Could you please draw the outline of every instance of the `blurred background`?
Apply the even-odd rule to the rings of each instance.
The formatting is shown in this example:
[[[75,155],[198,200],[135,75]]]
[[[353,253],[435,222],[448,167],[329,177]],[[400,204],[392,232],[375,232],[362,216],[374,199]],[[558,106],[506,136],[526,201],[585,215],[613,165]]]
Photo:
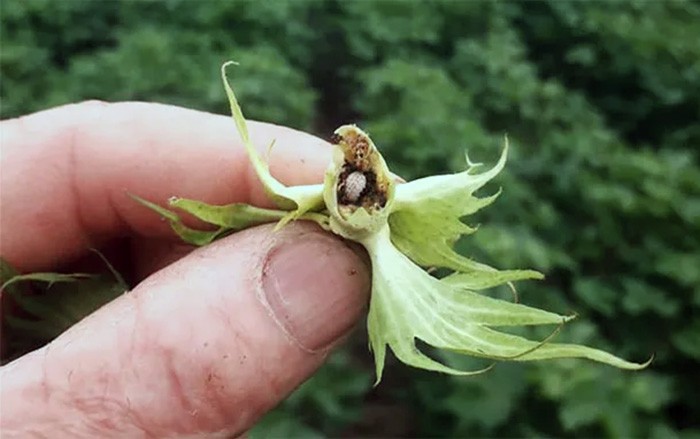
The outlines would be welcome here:
[[[461,378],[414,370],[389,359],[382,385],[373,389],[373,368],[363,325],[316,376],[261,422],[251,436],[270,437],[372,436],[379,437],[510,437],[514,436],[700,438],[700,165],[700,3],[688,1],[601,2],[359,1],[227,1],[5,0],[0,5],[0,114],[3,119],[61,104],[87,99],[156,101],[225,114],[228,108],[218,75],[223,60],[241,62],[230,75],[247,117],[295,127],[327,138],[341,124],[355,122],[368,131],[395,171],[407,178],[463,170],[465,149],[473,160],[495,163],[507,132],[513,148],[507,168],[486,191],[505,190],[495,204],[467,221],[481,226],[479,232],[458,244],[465,254],[501,268],[533,268],[548,274],[545,281],[520,283],[521,302],[563,313],[575,311],[580,318],[565,328],[557,340],[587,343],[639,362],[656,353],[652,367],[634,374],[581,360],[499,365],[487,375]],[[469,360],[442,355],[452,366],[469,367]]]

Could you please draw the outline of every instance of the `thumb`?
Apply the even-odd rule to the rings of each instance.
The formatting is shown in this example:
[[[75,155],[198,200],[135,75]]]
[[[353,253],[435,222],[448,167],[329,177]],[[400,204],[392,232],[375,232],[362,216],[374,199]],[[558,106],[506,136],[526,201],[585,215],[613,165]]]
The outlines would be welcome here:
[[[97,311],[45,347],[2,367],[2,416],[0,430],[9,437],[31,435],[93,437],[185,436],[219,433],[226,436],[244,431],[317,369],[333,345],[353,326],[366,304],[369,288],[369,269],[345,243],[309,224],[295,223],[273,233],[270,225],[247,230],[198,250],[148,278],[136,288]]]

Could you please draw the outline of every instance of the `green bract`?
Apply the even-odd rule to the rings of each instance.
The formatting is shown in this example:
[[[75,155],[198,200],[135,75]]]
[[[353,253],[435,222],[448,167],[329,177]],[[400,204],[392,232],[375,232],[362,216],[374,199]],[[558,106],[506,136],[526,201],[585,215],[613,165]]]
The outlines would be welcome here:
[[[528,270],[501,271],[469,259],[455,252],[453,246],[458,238],[476,231],[462,222],[463,218],[492,203],[499,194],[479,199],[474,194],[501,171],[505,165],[508,147],[507,141],[498,164],[485,172],[477,173],[478,165],[469,163],[467,171],[452,175],[433,176],[406,183],[397,183],[370,137],[355,125],[345,125],[335,130],[333,159],[325,175],[324,184],[287,187],[273,177],[251,142],[243,114],[224,72],[231,62],[222,65],[221,74],[235,122],[249,157],[267,193],[278,209],[262,209],[241,204],[214,206],[196,201],[174,198],[169,201],[171,205],[219,227],[214,231],[202,231],[186,228],[175,213],[143,200],[137,199],[164,216],[183,239],[194,244],[203,245],[229,232],[268,222],[277,222],[279,228],[291,220],[302,219],[314,221],[327,230],[361,244],[366,248],[372,263],[372,290],[368,320],[370,346],[375,356],[377,383],[381,379],[387,347],[403,362],[415,367],[448,373],[465,375],[483,372],[490,368],[474,371],[456,370],[428,357],[416,347],[417,339],[436,348],[488,359],[522,361],[574,357],[586,358],[626,369],[639,369],[649,365],[629,362],[602,351],[580,345],[549,343],[562,324],[573,318],[479,294],[478,291],[524,279],[542,279],[541,273]],[[493,328],[525,325],[556,325],[551,336],[540,342],[498,331]],[[430,266],[451,269],[454,273],[439,280],[426,271]]]

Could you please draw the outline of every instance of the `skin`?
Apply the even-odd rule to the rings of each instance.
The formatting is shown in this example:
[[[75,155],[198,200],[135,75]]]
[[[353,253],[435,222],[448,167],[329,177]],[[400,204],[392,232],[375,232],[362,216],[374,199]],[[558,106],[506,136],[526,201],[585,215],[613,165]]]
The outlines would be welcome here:
[[[294,223],[273,234],[271,225],[249,229],[196,250],[179,243],[163,220],[128,197],[127,192],[162,203],[172,194],[218,204],[238,202],[270,206],[248,161],[230,118],[158,104],[90,102],[57,108],[0,123],[0,255],[22,272],[55,270],[81,258],[92,246],[103,249],[138,282],[136,287],[74,326],[51,343],[0,368],[1,401],[0,427],[3,437],[228,437],[242,434],[316,370],[362,314],[368,298],[371,275],[362,255],[339,239],[310,224]],[[331,156],[330,146],[318,138],[283,127],[250,122],[251,137],[262,152],[276,139],[270,162],[272,173],[286,184],[320,183]]]

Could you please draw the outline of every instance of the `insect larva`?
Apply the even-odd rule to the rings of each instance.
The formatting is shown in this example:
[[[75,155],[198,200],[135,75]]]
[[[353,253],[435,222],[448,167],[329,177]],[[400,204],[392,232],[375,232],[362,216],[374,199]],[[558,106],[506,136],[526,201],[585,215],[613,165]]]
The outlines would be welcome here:
[[[352,202],[356,202],[362,194],[367,184],[367,178],[363,173],[358,171],[354,171],[347,176],[345,181],[344,192],[345,197],[348,201]]]

